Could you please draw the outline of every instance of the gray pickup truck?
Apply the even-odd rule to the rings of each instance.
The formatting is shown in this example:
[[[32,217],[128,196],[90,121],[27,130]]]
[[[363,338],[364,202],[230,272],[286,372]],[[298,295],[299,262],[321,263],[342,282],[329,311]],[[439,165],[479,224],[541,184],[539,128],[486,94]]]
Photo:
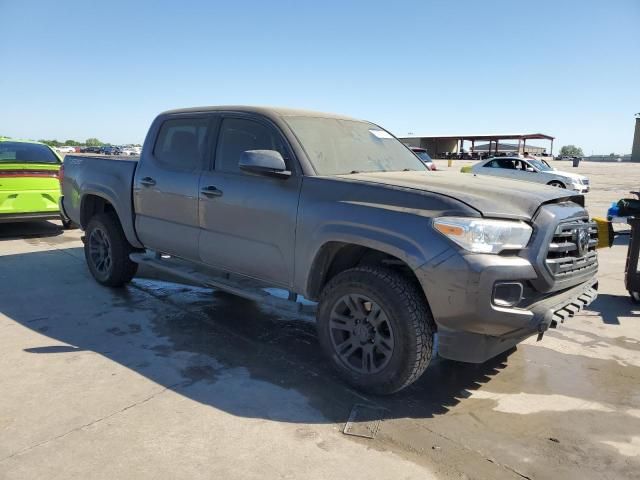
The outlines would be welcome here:
[[[341,375],[358,388],[378,394],[389,394],[408,386],[422,374],[436,351],[444,358],[479,364],[526,339],[556,326],[593,301],[597,291],[597,231],[585,208],[582,194],[518,181],[428,171],[419,158],[387,131],[372,123],[329,114],[281,109],[245,107],[208,107],[168,111],[159,115],[151,125],[139,161],[67,155],[63,164],[62,214],[85,230],[85,257],[92,275],[103,285],[119,287],[130,281],[141,263],[253,298],[262,298],[254,292],[287,291],[292,302],[304,297],[313,309],[321,345]]]

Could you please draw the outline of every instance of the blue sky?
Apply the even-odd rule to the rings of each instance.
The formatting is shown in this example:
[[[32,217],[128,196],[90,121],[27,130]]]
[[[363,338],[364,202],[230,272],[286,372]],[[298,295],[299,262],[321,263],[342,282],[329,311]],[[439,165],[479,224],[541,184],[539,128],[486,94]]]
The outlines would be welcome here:
[[[116,143],[141,142],[154,115],[165,109],[198,105],[247,104],[287,106],[342,113],[377,122],[397,135],[541,132],[557,136],[556,146],[572,143],[581,146],[588,153],[630,153],[635,112],[640,112],[640,0],[539,0],[531,2],[509,0],[333,1],[133,1],[56,1],[0,0],[0,57],[2,64],[0,134],[26,138],[86,139],[93,136]]]

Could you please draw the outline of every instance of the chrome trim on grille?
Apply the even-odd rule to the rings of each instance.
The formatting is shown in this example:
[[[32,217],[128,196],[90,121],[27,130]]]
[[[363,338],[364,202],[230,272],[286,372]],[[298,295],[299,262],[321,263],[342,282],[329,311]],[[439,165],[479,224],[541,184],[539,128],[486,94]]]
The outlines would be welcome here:
[[[551,241],[549,245],[545,262],[547,267],[552,275],[556,280],[568,278],[585,273],[596,270],[598,265],[596,247],[598,240],[597,225],[585,217],[561,222],[556,228]]]

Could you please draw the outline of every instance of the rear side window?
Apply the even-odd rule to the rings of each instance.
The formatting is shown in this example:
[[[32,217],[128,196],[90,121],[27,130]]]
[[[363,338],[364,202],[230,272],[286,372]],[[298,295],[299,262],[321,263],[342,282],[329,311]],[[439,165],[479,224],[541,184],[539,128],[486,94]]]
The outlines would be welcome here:
[[[0,143],[0,163],[37,163],[56,164],[60,163],[58,158],[48,146],[39,144],[33,144],[18,142],[5,141]]]
[[[157,160],[167,168],[178,170],[200,170],[202,165],[202,155],[205,147],[208,122],[207,118],[180,118],[167,120],[161,126],[154,149],[154,154]]]
[[[279,151],[285,158],[285,152],[281,137],[273,129],[253,120],[234,118],[227,118],[223,120],[219,138],[215,161],[215,169],[219,171],[236,173],[240,173],[239,162],[242,152],[250,150],[274,150]]]

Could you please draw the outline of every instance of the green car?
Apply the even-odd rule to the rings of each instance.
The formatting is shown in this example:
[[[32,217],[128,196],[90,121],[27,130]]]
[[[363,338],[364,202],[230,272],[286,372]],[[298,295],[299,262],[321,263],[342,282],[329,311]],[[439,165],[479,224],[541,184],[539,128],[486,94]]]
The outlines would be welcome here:
[[[48,146],[37,142],[0,138],[0,223],[21,221],[57,219],[61,219],[58,202],[60,194],[59,174],[62,160],[55,151]]]

